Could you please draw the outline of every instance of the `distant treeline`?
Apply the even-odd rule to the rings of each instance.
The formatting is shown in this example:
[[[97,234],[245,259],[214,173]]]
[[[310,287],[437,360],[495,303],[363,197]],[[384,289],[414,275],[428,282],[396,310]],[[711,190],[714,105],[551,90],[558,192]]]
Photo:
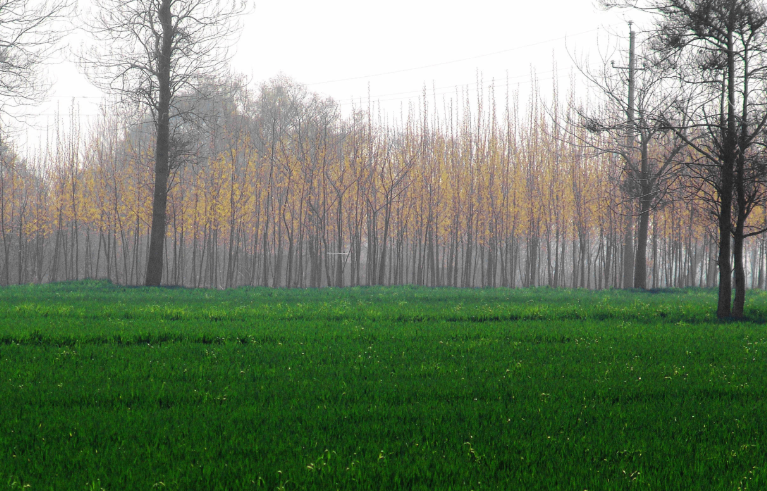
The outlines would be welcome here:
[[[547,105],[536,93],[521,111],[516,96],[507,89],[500,97],[492,87],[475,98],[465,94],[449,100],[431,102],[428,94],[392,119],[371,104],[343,117],[338,105],[283,77],[250,91],[235,79],[208,86],[206,115],[179,121],[172,135],[174,172],[169,196],[163,284],[227,289],[235,286],[309,287],[390,284],[472,287],[577,287],[599,289],[624,286],[625,274],[632,274],[636,232],[637,209],[625,196],[621,158],[599,149],[601,135],[580,124],[572,92],[563,98],[555,87]],[[53,141],[36,158],[22,159],[5,147],[0,172],[0,284],[104,278],[120,284],[142,285],[146,271],[153,179],[153,130],[145,115],[116,116],[108,113],[84,136],[74,112],[68,130],[55,129]],[[713,286],[716,282],[716,222],[699,200],[690,199],[689,189],[669,183],[665,199],[651,211],[647,248],[648,287]],[[746,259],[749,287],[764,288],[765,236],[747,241]],[[766,220],[761,208],[752,214],[752,220]]]

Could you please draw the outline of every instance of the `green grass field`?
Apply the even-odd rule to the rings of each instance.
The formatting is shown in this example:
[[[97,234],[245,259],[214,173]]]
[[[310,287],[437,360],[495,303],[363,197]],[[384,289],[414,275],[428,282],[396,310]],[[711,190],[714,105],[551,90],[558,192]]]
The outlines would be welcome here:
[[[218,489],[518,489],[609,490],[613,489],[704,490],[767,489],[767,294],[749,291],[746,323],[717,323],[714,316],[716,300],[714,291],[679,290],[650,293],[555,290],[467,290],[402,287],[307,290],[238,289],[229,291],[123,288],[100,282],[0,288],[0,487],[37,490]]]

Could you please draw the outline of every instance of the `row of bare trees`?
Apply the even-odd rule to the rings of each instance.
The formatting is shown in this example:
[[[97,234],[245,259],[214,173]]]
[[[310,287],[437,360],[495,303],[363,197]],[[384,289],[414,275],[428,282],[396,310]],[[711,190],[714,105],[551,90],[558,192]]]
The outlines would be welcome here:
[[[286,78],[275,79],[253,92],[234,76],[200,88],[205,123],[172,126],[174,140],[162,277],[163,284],[220,288],[250,285],[301,287],[395,284],[472,287],[535,286],[599,288],[622,287],[625,278],[624,257],[636,257],[637,240],[627,249],[624,235],[638,236],[637,212],[625,213],[624,164],[619,154],[604,151],[613,136],[579,123],[579,106],[572,91],[562,98],[554,87],[545,107],[536,92],[523,107],[508,89],[499,98],[492,86],[474,97],[464,93],[437,103],[427,94],[395,119],[370,106],[343,118],[338,106]],[[3,254],[0,278],[2,284],[102,278],[125,284],[144,284],[151,233],[155,134],[152,121],[141,113],[119,117],[107,112],[90,132],[80,131],[74,114],[68,131],[52,131],[56,137],[37,158],[24,161],[7,149],[0,182]],[[689,190],[677,180],[668,180],[664,195],[648,212],[648,287],[716,285],[717,246],[715,225],[702,201],[686,199]],[[765,239],[761,236],[746,253],[749,287],[764,287]],[[648,141],[646,153],[656,163],[667,157],[672,136]],[[761,207],[751,219],[765,221]]]
[[[288,80],[278,78],[252,94],[236,77],[222,75],[246,3],[178,0],[105,1],[85,26],[98,41],[78,57],[90,79],[135,112],[130,116],[105,116],[87,137],[81,137],[76,124],[33,159],[21,160],[7,143],[3,145],[1,198],[4,282],[105,276],[120,282],[225,287],[240,285],[305,286],[409,283],[454,286],[541,285],[602,288],[719,284],[719,318],[742,317],[747,284],[763,286],[764,240],[747,245],[747,237],[762,237],[765,229],[767,104],[766,9],[758,0],[651,0],[601,3],[646,11],[654,20],[642,49],[643,67],[636,68],[633,31],[626,77],[608,69],[587,76],[600,91],[599,104],[577,104],[572,90],[563,99],[555,86],[546,106],[536,89],[523,110],[507,88],[503,104],[497,101],[494,86],[437,103],[426,94],[395,119],[370,106],[343,118],[337,106]],[[26,9],[23,1],[3,0],[16,8],[0,14],[30,13],[32,33],[67,10],[67,2],[43,3],[41,9]],[[42,52],[20,38],[3,48],[4,60],[21,60],[36,69]],[[0,75],[9,80],[13,98],[36,90],[15,89],[3,70],[19,76],[24,70],[0,64]]]

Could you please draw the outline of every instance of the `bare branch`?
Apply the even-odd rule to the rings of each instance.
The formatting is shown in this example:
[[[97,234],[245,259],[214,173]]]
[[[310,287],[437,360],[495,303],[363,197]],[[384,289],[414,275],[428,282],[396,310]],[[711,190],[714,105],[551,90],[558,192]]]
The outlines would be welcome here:
[[[0,0],[0,115],[9,115],[17,119],[24,115],[10,114],[9,109],[38,104],[44,99],[51,85],[44,78],[40,70],[47,59],[60,48],[58,44],[64,33],[58,26],[57,22],[66,18],[72,11],[70,0],[55,0],[34,2],[27,0]]]

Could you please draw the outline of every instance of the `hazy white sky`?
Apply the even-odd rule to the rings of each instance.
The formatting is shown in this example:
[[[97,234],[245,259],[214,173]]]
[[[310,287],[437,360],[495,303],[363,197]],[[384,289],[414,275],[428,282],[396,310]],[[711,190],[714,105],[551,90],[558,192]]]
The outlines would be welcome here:
[[[604,44],[608,30],[625,36],[630,14],[623,12],[602,12],[593,0],[553,0],[525,1],[477,0],[459,2],[452,0],[389,0],[383,3],[364,0],[256,0],[255,7],[243,21],[244,27],[233,61],[233,69],[244,74],[257,84],[282,73],[308,86],[310,90],[332,97],[349,110],[352,100],[367,104],[368,86],[373,101],[381,101],[384,107],[396,108],[419,96],[425,84],[430,93],[435,86],[438,94],[453,94],[457,86],[475,90],[479,70],[486,86],[494,79],[505,84],[506,77],[522,91],[530,84],[530,70],[535,70],[543,87],[550,88],[553,62],[557,62],[559,78],[565,86],[568,82],[571,64],[567,50],[590,53],[597,58],[597,40]],[[49,75],[55,82],[50,99],[36,110],[39,116],[33,120],[39,128],[52,120],[57,107],[64,116],[74,99],[85,122],[97,113],[100,94],[79,72],[73,63],[63,60],[50,66]],[[29,129],[27,145],[36,146],[41,134],[39,130]],[[81,0],[79,9],[84,16],[92,6],[88,0]],[[66,40],[74,45],[79,43],[76,34]]]

